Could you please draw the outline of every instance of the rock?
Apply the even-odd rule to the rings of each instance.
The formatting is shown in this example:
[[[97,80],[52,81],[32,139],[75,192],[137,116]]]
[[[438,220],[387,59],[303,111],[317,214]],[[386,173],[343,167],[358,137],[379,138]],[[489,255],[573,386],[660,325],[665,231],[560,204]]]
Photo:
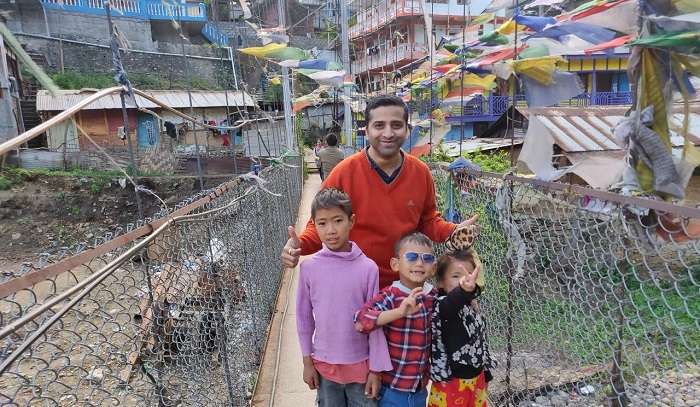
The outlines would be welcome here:
[[[104,377],[104,373],[103,369],[97,368],[96,368],[85,378],[89,381],[96,383],[100,383],[103,381]]]
[[[94,236],[94,234],[90,233],[89,232],[86,236],[86,239],[92,239]]]
[[[21,238],[21,234],[16,232],[11,235],[12,240],[17,240]]]
[[[569,401],[569,396],[567,395],[562,395],[558,394],[553,396],[552,395],[551,402],[552,406],[557,407],[563,407],[567,405]]]
[[[547,397],[543,396],[538,396],[535,398],[535,402],[539,404],[549,404],[549,401]]]
[[[590,385],[588,385],[581,387],[579,390],[581,395],[590,395],[594,393],[595,392],[595,388],[594,387]]]

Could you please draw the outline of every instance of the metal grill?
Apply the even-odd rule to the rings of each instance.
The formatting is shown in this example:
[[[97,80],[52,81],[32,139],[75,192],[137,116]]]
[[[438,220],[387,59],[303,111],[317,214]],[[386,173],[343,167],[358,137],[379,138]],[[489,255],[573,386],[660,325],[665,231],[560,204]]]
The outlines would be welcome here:
[[[481,302],[487,320],[490,346],[499,364],[489,388],[494,406],[585,406],[614,405],[700,406],[700,232],[698,210],[592,191],[590,196],[578,189],[502,175],[465,171],[453,175],[442,169],[435,169],[434,174],[443,213],[456,212],[464,217],[477,212],[480,216],[481,234],[475,246],[485,265],[486,286]]]
[[[187,200],[167,216],[132,228],[117,238],[110,237],[92,247],[82,246],[74,250],[45,256],[38,263],[26,263],[20,277],[0,283],[0,406],[124,405],[129,406],[187,406],[247,405],[254,386],[282,273],[278,255],[285,240],[286,226],[294,223],[301,195],[302,177],[300,157],[289,157],[263,170],[260,175],[267,182],[260,184],[255,177],[240,178]]]

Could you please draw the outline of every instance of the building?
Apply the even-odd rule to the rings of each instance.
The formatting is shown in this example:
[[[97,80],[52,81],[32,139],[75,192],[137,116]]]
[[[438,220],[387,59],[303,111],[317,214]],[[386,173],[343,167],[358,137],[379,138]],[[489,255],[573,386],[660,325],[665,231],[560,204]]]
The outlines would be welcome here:
[[[21,129],[21,122],[19,109],[17,84],[16,69],[17,66],[16,61],[12,54],[6,48],[2,36],[0,36],[0,142],[8,140],[18,135]]]
[[[81,128],[100,146],[115,149],[124,149],[127,143],[125,138],[121,137],[124,125],[119,94],[114,94],[94,102],[79,112],[74,119],[53,127],[47,133],[47,146],[49,150],[62,151],[65,145],[70,151],[95,150],[94,144],[83,136],[76,126]],[[194,134],[182,118],[137,95],[136,100],[139,107],[155,113],[157,117],[130,104],[127,110],[129,134],[136,149],[149,149],[158,145],[163,134],[165,121],[169,121],[179,128],[186,126],[185,131],[180,132],[178,139],[179,144],[194,144]],[[228,112],[233,113],[239,109],[246,110],[255,106],[255,102],[251,96],[242,91],[229,92],[219,91],[192,91],[192,115],[199,120],[219,124],[227,118],[227,99],[229,107]],[[47,120],[91,95],[94,91],[82,90],[62,90],[54,97],[42,89],[37,96],[37,110],[43,119]],[[174,90],[145,91],[153,97],[184,113],[191,114],[188,91]],[[209,130],[197,129],[198,143],[204,145],[221,146],[223,142],[222,137],[217,137]]]
[[[410,0],[384,0],[370,3],[360,0],[352,4],[356,10],[350,22],[350,29],[352,72],[355,76],[357,85],[366,93],[386,90],[391,81],[391,74],[399,68],[424,58],[428,55],[429,43],[426,33],[425,16],[420,1]],[[426,1],[427,13],[432,22],[432,34],[437,45],[443,36],[450,37],[462,36],[465,26],[471,15],[477,16],[490,3],[485,0],[473,1],[468,8],[463,0],[436,0]],[[475,39],[484,31],[494,30],[488,25],[472,27],[465,34],[466,39]]]
[[[613,132],[615,127],[628,113],[628,106],[588,106],[584,107],[517,108],[527,123],[522,124],[527,128],[520,157],[522,170],[527,170],[541,179],[549,179],[558,175],[560,170],[568,170],[568,182],[583,184],[604,190],[619,179],[625,165],[625,151],[616,142]],[[676,104],[669,109],[670,140],[673,156],[680,157],[683,151],[684,139],[678,129],[682,128],[684,114],[682,105]],[[700,104],[694,102],[689,105],[688,141],[693,145],[700,145]],[[698,203],[700,196],[697,192],[700,184],[700,177],[691,177],[688,199]]]

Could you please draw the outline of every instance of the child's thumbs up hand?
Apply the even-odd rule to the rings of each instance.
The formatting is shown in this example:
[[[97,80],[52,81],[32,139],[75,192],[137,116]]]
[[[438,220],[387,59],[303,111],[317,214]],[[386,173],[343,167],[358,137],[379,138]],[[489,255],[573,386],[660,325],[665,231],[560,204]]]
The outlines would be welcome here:
[[[287,268],[293,268],[298,264],[301,251],[300,246],[300,240],[293,226],[288,226],[288,234],[289,238],[283,249],[281,254],[281,258],[283,265]]]

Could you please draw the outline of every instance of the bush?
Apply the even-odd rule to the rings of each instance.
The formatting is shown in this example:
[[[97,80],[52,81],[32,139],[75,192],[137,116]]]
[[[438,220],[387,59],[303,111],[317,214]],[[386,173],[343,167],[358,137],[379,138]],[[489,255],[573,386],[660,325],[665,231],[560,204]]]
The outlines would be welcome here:
[[[0,176],[0,190],[7,190],[11,188],[12,184],[12,183],[10,180],[3,176]]]
[[[475,164],[479,165],[482,171],[489,172],[504,173],[511,169],[510,152],[506,150],[496,150],[489,152],[483,152],[479,150],[473,152],[463,153],[463,156]],[[426,162],[445,162],[450,163],[457,158],[449,156],[446,151],[441,141],[432,151],[430,155],[420,158]]]

